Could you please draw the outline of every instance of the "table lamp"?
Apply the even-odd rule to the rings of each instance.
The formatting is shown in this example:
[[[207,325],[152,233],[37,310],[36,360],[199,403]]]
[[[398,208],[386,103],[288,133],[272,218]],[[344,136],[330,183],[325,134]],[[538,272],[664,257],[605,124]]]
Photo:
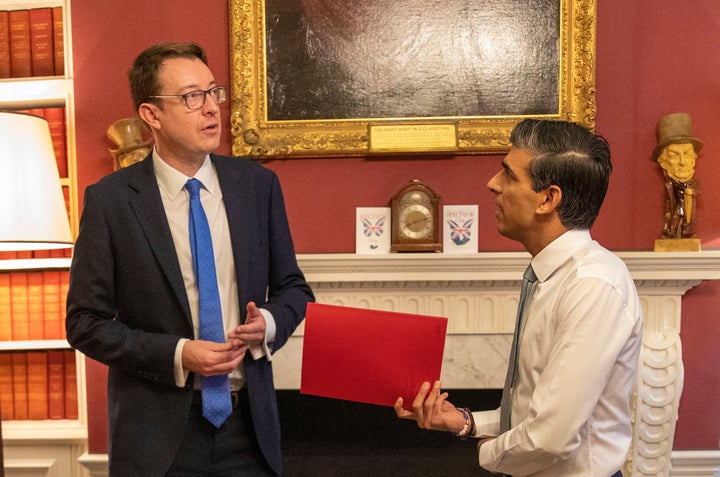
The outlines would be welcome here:
[[[41,250],[72,247],[73,241],[49,128],[48,121],[42,117],[16,112],[0,112],[0,251]]]

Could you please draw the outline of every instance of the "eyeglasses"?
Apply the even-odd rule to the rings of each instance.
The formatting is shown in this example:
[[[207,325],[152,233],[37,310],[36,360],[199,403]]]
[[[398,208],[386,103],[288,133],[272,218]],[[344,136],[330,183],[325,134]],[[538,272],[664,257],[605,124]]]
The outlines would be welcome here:
[[[182,95],[156,95],[148,97],[150,98],[182,98],[189,110],[199,110],[205,105],[207,94],[211,95],[214,100],[218,105],[226,101],[226,86],[217,86],[207,90],[194,90]]]

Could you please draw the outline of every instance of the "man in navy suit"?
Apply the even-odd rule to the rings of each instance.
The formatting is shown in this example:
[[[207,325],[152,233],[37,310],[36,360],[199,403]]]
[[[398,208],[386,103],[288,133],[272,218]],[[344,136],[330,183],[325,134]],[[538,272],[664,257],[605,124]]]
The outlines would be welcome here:
[[[270,357],[286,342],[305,315],[306,304],[315,298],[298,267],[278,178],[273,172],[248,159],[223,157],[211,153],[220,145],[221,123],[219,104],[226,100],[225,87],[216,84],[201,46],[190,43],[166,43],[153,46],[139,55],[130,72],[131,89],[137,112],[152,132],[156,146],[145,160],[114,173],[86,189],[82,217],[71,268],[66,323],[69,343],[89,357],[108,365],[109,437],[110,475],[124,477],[278,475],[282,473],[279,420]],[[200,198],[211,233],[226,341],[221,343],[199,339],[198,294],[188,231],[189,196],[184,187],[190,177],[201,181]],[[203,417],[199,376],[229,375],[232,413],[218,428]]]

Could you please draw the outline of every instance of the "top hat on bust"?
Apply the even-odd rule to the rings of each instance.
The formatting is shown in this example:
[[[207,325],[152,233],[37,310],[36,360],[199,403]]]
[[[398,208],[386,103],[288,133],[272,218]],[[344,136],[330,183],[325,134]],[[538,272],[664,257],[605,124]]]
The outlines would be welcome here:
[[[664,116],[657,124],[657,144],[653,151],[653,158],[657,159],[660,155],[665,147],[671,144],[675,144],[692,143],[695,151],[698,152],[702,149],[703,145],[702,141],[692,135],[691,119],[689,114],[685,113],[675,113]]]
[[[119,155],[139,148],[151,146],[153,138],[146,139],[143,135],[144,123],[138,118],[122,118],[113,123],[107,130],[107,136],[120,148],[109,151],[115,155]]]

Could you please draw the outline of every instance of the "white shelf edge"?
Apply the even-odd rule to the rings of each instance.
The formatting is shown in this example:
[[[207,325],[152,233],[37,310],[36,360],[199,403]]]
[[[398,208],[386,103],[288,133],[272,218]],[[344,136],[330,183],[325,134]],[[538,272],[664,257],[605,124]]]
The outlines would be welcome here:
[[[72,349],[67,341],[63,339],[57,340],[29,340],[7,341],[0,341],[0,351],[25,351],[59,349],[68,350]]]
[[[33,258],[31,259],[12,259],[0,260],[0,271],[36,270],[64,270],[69,269],[71,262],[71,258]]]
[[[2,421],[2,428],[3,442],[6,445],[23,441],[30,441],[36,445],[45,442],[84,442],[87,438],[87,428],[80,420],[71,420],[62,419],[58,420],[42,420]]]
[[[63,0],[0,0],[0,10],[21,10],[51,7],[59,7],[63,6]]]
[[[35,107],[62,107],[68,103],[73,90],[73,80],[63,77],[30,77],[26,78],[0,79],[0,109],[27,109]]]

